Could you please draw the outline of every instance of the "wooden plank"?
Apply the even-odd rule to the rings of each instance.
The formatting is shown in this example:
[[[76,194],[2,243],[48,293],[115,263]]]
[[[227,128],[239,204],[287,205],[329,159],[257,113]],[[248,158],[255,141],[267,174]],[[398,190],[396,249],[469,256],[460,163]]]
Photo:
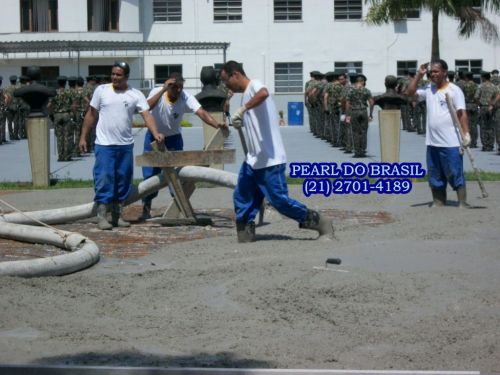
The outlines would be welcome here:
[[[178,204],[176,200],[174,199],[170,204],[165,211],[163,215],[164,218],[168,219],[172,219],[179,218],[181,213],[181,209]],[[181,182],[184,193],[187,199],[190,199],[191,195],[192,195],[196,188],[195,183],[191,181],[183,181]]]
[[[135,160],[137,166],[168,167],[174,167],[194,165],[206,165],[224,163],[234,163],[235,159],[235,149],[229,149],[227,150],[175,151],[169,151],[163,152],[155,151],[147,152],[142,155],[138,155]]]
[[[167,168],[163,168],[163,172],[167,177],[169,179],[170,185],[174,194],[174,198],[178,205],[183,216],[188,219],[195,218],[194,212],[188,198],[185,195],[181,184],[176,171],[172,166]]]

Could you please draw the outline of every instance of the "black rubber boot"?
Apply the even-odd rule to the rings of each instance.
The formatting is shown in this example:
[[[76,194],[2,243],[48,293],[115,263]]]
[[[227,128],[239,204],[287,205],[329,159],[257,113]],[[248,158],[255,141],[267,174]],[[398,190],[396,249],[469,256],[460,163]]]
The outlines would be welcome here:
[[[236,225],[237,233],[237,237],[238,243],[245,243],[254,242],[256,241],[255,234],[255,223],[253,222],[245,223],[241,222],[237,222]]]
[[[112,225],[116,227],[122,227],[126,228],[131,226],[130,222],[124,220],[122,214],[123,216],[123,203],[120,203],[114,202],[112,206]]]
[[[145,221],[151,218],[151,202],[148,202],[143,204],[143,210],[141,215],[138,220]]]

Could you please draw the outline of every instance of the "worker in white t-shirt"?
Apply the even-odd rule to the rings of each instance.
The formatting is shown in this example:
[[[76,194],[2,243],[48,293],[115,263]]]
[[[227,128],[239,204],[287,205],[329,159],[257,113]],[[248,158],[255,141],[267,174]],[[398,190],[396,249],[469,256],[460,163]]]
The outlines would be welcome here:
[[[318,212],[309,209],[303,204],[289,197],[285,174],[286,164],[286,156],[280,131],[279,118],[275,105],[266,87],[259,80],[250,80],[246,75],[241,64],[235,61],[229,61],[222,66],[220,73],[220,78],[232,92],[243,93],[241,106],[232,117],[233,126],[243,126],[248,152],[239,172],[238,181],[233,196],[236,218],[238,242],[255,242],[255,225],[254,220],[261,207],[264,198],[282,214],[299,222],[301,228],[316,230],[322,235],[333,234],[332,222],[322,218]]]
[[[164,143],[167,150],[172,151],[178,151],[183,150],[183,140],[181,132],[181,123],[184,113],[194,113],[203,121],[216,129],[221,128],[227,128],[226,124],[220,124],[206,111],[201,106],[197,99],[191,94],[183,90],[185,80],[179,72],[173,72],[161,87],[154,88],[150,93],[147,100],[150,108],[150,111],[155,120],[159,132],[165,136]],[[159,193],[156,192],[143,199],[143,211],[141,217],[142,221],[150,218],[151,205],[152,201]],[[155,167],[143,167],[142,170],[144,180],[161,173],[161,168]],[[149,129],[146,133],[144,141],[144,153],[152,150],[151,142],[155,139]]]
[[[461,149],[461,142],[464,147],[468,147],[471,141],[468,124],[468,119],[463,91],[457,86],[448,81],[448,64],[443,60],[435,60],[430,63],[430,75],[431,83],[422,88],[417,89],[419,81],[426,75],[429,64],[421,65],[414,79],[410,82],[406,94],[411,97],[416,93],[420,99],[426,101],[427,113],[427,130],[426,135],[428,176],[433,198],[433,206],[444,206],[446,202],[446,189],[448,182],[457,193],[459,207],[466,207],[466,189],[463,168],[463,153]],[[447,93],[457,111],[457,115],[465,136],[462,140],[454,124],[446,99]]]
[[[95,163],[93,171],[95,196],[94,200],[97,205],[98,227],[103,230],[109,230],[114,226],[127,227],[131,224],[122,219],[123,203],[128,197],[132,187],[133,169],[133,153],[132,118],[136,109],[142,116],[146,126],[157,141],[163,142],[164,136],[157,130],[154,119],[149,112],[149,106],[144,95],[138,90],[128,86],[129,66],[126,62],[117,62],[113,66],[111,74],[112,83],[100,85],[94,92],[90,105],[84,120],[79,143],[80,152],[87,153],[86,139],[92,128],[96,125],[95,158]],[[106,214],[111,205],[112,223],[107,222]]]

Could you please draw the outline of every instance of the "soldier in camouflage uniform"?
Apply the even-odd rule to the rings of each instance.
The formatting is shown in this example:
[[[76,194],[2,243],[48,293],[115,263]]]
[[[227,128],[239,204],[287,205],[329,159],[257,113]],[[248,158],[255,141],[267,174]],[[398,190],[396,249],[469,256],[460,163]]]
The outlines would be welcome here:
[[[314,73],[316,73],[316,71],[311,71],[310,74],[310,79],[305,83],[304,94],[304,100],[305,106],[307,110],[309,119],[309,124],[311,131],[312,129],[312,116],[311,105],[308,100],[308,98],[311,88],[315,81],[314,77]]]
[[[0,88],[0,139],[0,144],[6,142],[6,111],[7,113],[6,99],[4,94],[4,90]],[[0,76],[0,87],[1,87],[2,82],[4,77]]]
[[[329,92],[333,87],[336,76],[333,72],[328,72],[324,74],[327,82],[324,88],[323,93],[322,101],[325,120],[325,130],[323,135],[325,140],[332,143],[333,135],[333,113],[331,104],[329,101]]]
[[[490,82],[490,72],[483,72],[481,75],[481,84],[476,91],[475,96],[475,100],[480,108],[479,116],[480,126],[480,135],[482,146],[483,144],[482,151],[493,151],[495,140],[495,131],[493,119],[493,102],[498,94],[499,88]]]
[[[87,84],[85,88],[86,90],[87,96],[89,100],[89,103],[98,84],[99,79],[100,78],[95,75],[91,75],[93,76],[89,76],[85,79],[87,80]],[[96,128],[94,125],[90,131],[87,140],[88,145],[87,149],[89,152],[93,152],[94,150],[95,141],[96,137]]]
[[[373,120],[373,111],[374,103],[371,92],[365,87],[367,79],[363,74],[358,75],[354,86],[350,91],[347,97],[347,102],[346,109],[347,115],[346,122],[350,124],[352,129],[353,139],[354,157],[357,158],[366,157],[368,122]],[[369,106],[369,114],[366,112]]]
[[[353,152],[353,135],[352,128],[351,124],[346,121],[347,115],[347,102],[349,94],[353,90],[357,75],[350,75],[349,78],[350,84],[346,84],[343,89],[341,102],[342,104],[342,110],[344,115],[344,119],[341,123],[341,142],[343,143],[343,147],[344,153],[348,154]]]
[[[500,80],[499,71],[496,69],[495,69],[491,71],[491,81],[494,85],[499,86],[500,86]]]
[[[57,141],[58,161],[72,161],[71,157],[74,150],[72,136],[73,138],[73,130],[71,122],[72,107],[73,103],[73,98],[69,90],[65,89],[67,78],[64,76],[57,77],[58,84],[57,95],[49,102],[49,109],[54,117],[54,124],[55,134]]]
[[[410,122],[408,106],[412,104],[403,104],[401,107],[401,113],[402,129],[405,130],[409,131],[410,127]],[[399,77],[398,80],[398,84],[396,90],[398,94],[404,95],[410,81],[408,77],[408,71],[405,71],[403,77]]]
[[[329,140],[335,148],[340,146],[340,121],[341,107],[342,93],[346,78],[344,73],[333,72],[333,82],[327,86],[324,96],[325,104],[327,108],[329,115],[330,126],[331,132],[331,136]]]
[[[416,95],[414,114],[414,122],[416,130],[418,134],[425,134],[426,132],[427,109],[425,100],[419,100]],[[427,79],[422,79],[419,83],[417,88],[420,89],[425,87],[431,82]]]
[[[26,125],[27,117],[30,112],[30,106],[22,99],[18,97],[19,109],[19,131],[18,135],[20,139],[27,139],[27,132]],[[29,82],[29,77],[25,75],[20,75],[20,87],[26,86]]]
[[[15,98],[13,94],[16,89],[18,88],[17,83],[17,75],[13,75],[9,77],[10,84],[5,90],[7,110],[7,122],[10,140],[19,140],[19,121],[18,98]]]
[[[310,86],[307,98],[310,106],[311,116],[311,130],[314,136],[319,136],[320,128],[321,117],[323,112],[321,100],[320,93],[322,89],[322,82],[323,74],[317,71],[313,71],[315,80]]]
[[[472,72],[467,72],[465,75],[465,82],[460,86],[464,94],[469,122],[469,130],[471,137],[471,141],[470,148],[477,148],[479,117],[479,109],[477,104],[475,100],[475,94],[477,90],[478,86],[474,81]]]
[[[76,86],[73,92],[73,99],[76,103],[76,109],[73,114],[72,118],[74,125],[74,129],[75,149],[73,153],[76,156],[80,156],[80,152],[78,142],[80,138],[83,121],[84,116],[90,102],[89,95],[88,91],[84,87],[84,80],[81,76],[76,79]]]

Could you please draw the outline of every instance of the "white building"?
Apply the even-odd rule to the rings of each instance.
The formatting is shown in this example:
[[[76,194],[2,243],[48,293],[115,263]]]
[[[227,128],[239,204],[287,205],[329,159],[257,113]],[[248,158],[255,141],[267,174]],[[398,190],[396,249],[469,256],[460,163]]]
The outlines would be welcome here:
[[[179,70],[188,78],[187,86],[195,93],[200,90],[199,73],[203,66],[218,64],[233,59],[243,62],[248,76],[263,80],[273,93],[280,95],[286,93],[285,100],[299,100],[310,70],[330,71],[341,68],[364,73],[368,78],[368,86],[375,92],[383,91],[383,77],[388,74],[401,74],[404,69],[414,69],[420,64],[429,60],[431,47],[431,18],[428,12],[413,12],[408,19],[382,26],[369,26],[362,21],[368,10],[365,0],[2,0],[0,16],[0,73],[4,78],[4,87],[11,74],[21,75],[23,67],[35,64],[43,67],[42,72],[47,80],[53,79],[58,75],[82,75],[109,72],[109,67],[117,57],[128,61],[132,67],[131,80],[135,87],[150,86],[154,80],[162,81],[170,71]],[[487,44],[477,36],[467,39],[457,38],[457,20],[442,16],[440,22],[441,57],[447,61],[451,69],[491,70],[500,67],[500,46],[499,42]],[[490,15],[494,23],[500,25],[500,15]],[[163,47],[159,49],[151,42],[161,42]]]

